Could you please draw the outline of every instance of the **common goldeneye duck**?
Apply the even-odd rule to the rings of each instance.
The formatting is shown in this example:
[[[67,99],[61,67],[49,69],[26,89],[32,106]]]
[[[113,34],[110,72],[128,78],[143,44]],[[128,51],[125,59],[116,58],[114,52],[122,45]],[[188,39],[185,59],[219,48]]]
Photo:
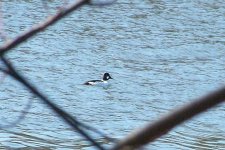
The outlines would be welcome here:
[[[112,79],[113,79],[110,75],[109,73],[104,73],[103,78],[102,80],[91,80],[84,83],[86,85],[92,85],[103,84],[107,84],[107,80]]]

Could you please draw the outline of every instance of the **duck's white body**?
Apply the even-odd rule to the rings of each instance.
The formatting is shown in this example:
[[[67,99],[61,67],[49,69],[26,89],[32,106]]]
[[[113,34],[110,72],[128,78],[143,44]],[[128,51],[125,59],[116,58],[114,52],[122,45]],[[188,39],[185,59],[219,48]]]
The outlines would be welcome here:
[[[103,85],[108,84],[108,82],[103,80],[93,80],[95,81],[90,81],[86,82],[86,85]]]
[[[105,73],[103,76],[103,79],[101,80],[91,80],[84,83],[86,85],[97,85],[104,86],[108,84],[108,81],[106,80],[113,79],[110,75],[109,73]]]

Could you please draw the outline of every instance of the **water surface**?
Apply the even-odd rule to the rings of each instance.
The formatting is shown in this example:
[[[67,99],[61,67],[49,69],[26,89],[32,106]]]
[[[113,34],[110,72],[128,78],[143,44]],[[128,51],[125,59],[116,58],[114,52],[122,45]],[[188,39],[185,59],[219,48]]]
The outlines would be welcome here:
[[[201,0],[180,2],[163,0],[155,1],[126,1],[122,0],[113,5],[104,8],[86,6],[82,8],[35,37],[11,51],[7,55],[18,69],[22,73],[35,85],[52,100],[81,121],[98,129],[110,136],[118,139],[122,138],[135,129],[141,127],[145,124],[156,120],[161,116],[201,95],[224,85],[225,71],[224,63],[225,49],[225,5],[223,1],[205,1]],[[31,109],[25,119],[14,127],[7,129],[1,129],[0,144],[1,149],[13,148],[72,149],[94,149],[88,142],[75,133],[66,125],[47,107],[41,101],[34,97],[24,88],[10,77],[6,77],[1,86],[1,123],[6,124],[17,119],[27,102],[32,101]],[[175,128],[165,136],[148,145],[148,149],[186,149],[225,149],[224,104],[214,108]],[[55,10],[61,3],[54,1],[48,4],[49,10],[45,9],[42,3],[38,1],[22,1],[18,2],[5,0],[2,4],[2,13],[5,32],[7,36],[12,38],[27,29],[32,25],[39,22]],[[114,79],[108,88],[82,86],[86,80],[101,78],[104,72],[109,72]],[[99,136],[94,134],[95,139],[109,147],[111,145]]]

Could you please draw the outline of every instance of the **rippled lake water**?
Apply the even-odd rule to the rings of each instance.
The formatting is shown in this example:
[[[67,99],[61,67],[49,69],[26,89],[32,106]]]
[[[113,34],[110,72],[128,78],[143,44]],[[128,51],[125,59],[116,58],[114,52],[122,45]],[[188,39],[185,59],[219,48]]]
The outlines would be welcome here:
[[[129,1],[121,0],[108,7],[95,7],[85,6],[30,40],[11,51],[7,55],[18,69],[23,74],[35,85],[52,100],[81,121],[98,129],[111,137],[118,139],[123,138],[135,129],[142,127],[146,123],[153,122],[163,115],[195,98],[224,85],[225,71],[225,3],[221,0],[215,1],[211,0],[181,1],[159,0]],[[94,149],[88,142],[75,133],[38,99],[34,97],[18,83],[7,76],[1,83],[0,110],[1,126],[16,120],[28,102],[32,104],[25,119],[14,127],[0,130],[0,149],[20,148],[33,149]],[[179,126],[164,136],[149,144],[147,148],[160,150],[165,149],[169,150],[180,149],[184,150],[199,149],[225,149],[225,109],[224,104],[212,109]],[[41,1],[17,1],[3,0],[1,4],[2,22],[5,34],[10,38],[14,38],[17,34],[26,30],[34,24],[39,22],[54,11],[62,3],[52,0],[46,7]],[[104,72],[109,72],[114,79],[110,81],[110,86],[106,88],[98,87],[89,87],[81,84],[87,80],[101,78]],[[104,143],[109,147],[100,136],[94,135],[95,139]],[[1,73],[1,80],[5,77]]]

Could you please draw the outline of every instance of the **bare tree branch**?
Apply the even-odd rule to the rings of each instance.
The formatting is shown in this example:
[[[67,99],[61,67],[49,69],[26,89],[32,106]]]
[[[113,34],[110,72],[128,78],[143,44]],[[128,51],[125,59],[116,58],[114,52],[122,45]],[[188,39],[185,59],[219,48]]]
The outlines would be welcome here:
[[[46,21],[42,22],[39,24],[35,26],[34,26],[29,30],[19,35],[14,39],[5,43],[1,48],[0,46],[0,56],[1,56],[6,52],[17,46],[31,37],[47,28],[48,26],[52,25],[73,11],[79,8],[85,4],[88,4],[89,2],[89,0],[77,0],[72,4],[67,7],[68,8],[63,8],[55,15],[48,18],[47,19]]]
[[[146,125],[145,127],[131,134],[126,138],[113,147],[112,150],[130,150],[138,148],[150,142],[151,142],[165,134],[172,129],[178,125],[200,113],[201,113],[214,106],[225,101],[225,87],[222,88],[216,91],[201,98],[197,99],[186,105],[165,116],[151,124]]]
[[[23,42],[37,34],[37,33],[42,31],[46,29],[48,26],[52,25],[73,11],[90,2],[89,0],[77,0],[72,4],[67,7],[62,7],[55,15],[48,18],[45,21],[38,24],[34,26],[27,31],[19,35],[14,39],[10,41],[9,40],[1,47],[0,48],[0,55],[2,59],[2,60],[8,68],[8,70],[4,69],[5,68],[0,68],[0,70],[6,74],[8,74],[21,83],[26,87],[35,95],[45,102],[49,107],[53,109],[55,113],[59,115],[63,120],[76,130],[84,137],[99,149],[103,150],[104,148],[96,142],[85,132],[81,128],[87,129],[96,133],[102,136],[111,142],[115,142],[115,140],[107,136],[101,132],[90,126],[84,124],[78,121],[73,117],[57,106],[53,103],[36,88],[27,81],[23,76],[19,74],[9,62],[8,60],[4,58],[4,54],[8,51],[17,46]],[[19,120],[20,120],[24,117],[20,117]],[[99,4],[94,4],[97,5],[101,5]]]
[[[2,69],[1,70],[10,75],[23,85],[35,95],[39,98],[46,104],[61,118],[74,129],[80,134],[84,137],[100,150],[105,150],[103,147],[92,138],[86,132],[82,130],[80,126],[81,124],[80,122],[76,120],[76,119],[66,112],[58,107],[57,105],[52,102],[45,96],[36,88],[32,85],[20,74],[16,71],[9,61],[2,56],[1,58],[4,63],[8,68],[9,71]]]
[[[49,26],[52,25],[73,11],[79,8],[85,4],[89,4],[93,5],[102,6],[108,5],[113,3],[117,0],[112,0],[103,2],[99,1],[100,2],[95,3],[90,0],[77,0],[72,4],[67,7],[61,8],[56,15],[50,17],[43,22],[34,26],[29,30],[21,34],[14,39],[5,43],[0,49],[0,55],[2,58],[2,60],[8,68],[8,70],[3,69],[5,68],[0,68],[1,71],[10,75],[15,79],[22,84],[51,108],[58,115],[68,124],[77,131],[84,137],[100,150],[104,150],[104,148],[100,145],[84,131],[83,131],[82,127],[93,131],[99,134],[103,134],[95,129],[80,122],[74,117],[69,114],[65,111],[61,109],[55,104],[53,103],[43,94],[35,87],[31,84],[20,74],[16,71],[14,67],[10,64],[8,60],[3,57],[5,53],[40,32],[44,30]],[[149,124],[145,127],[135,132],[120,142],[111,149],[113,150],[126,149],[135,149],[140,147],[156,139],[165,134],[176,126],[191,118],[200,113],[224,101],[225,97],[225,87],[219,90],[206,96],[196,100],[184,106],[165,116],[152,124]],[[0,35],[4,38],[4,34]],[[0,21],[1,24],[1,18]]]
[[[103,137],[110,142],[114,143],[118,141],[117,140],[108,136],[102,132],[98,130],[97,129],[87,125],[81,122],[77,121],[77,124],[83,128],[91,131]],[[14,76],[19,73],[16,72],[16,74],[14,70],[14,74],[12,71],[7,70],[4,68],[0,67],[0,72],[1,70],[4,74],[4,79],[6,75],[9,75],[15,78]],[[15,124],[17,124],[21,122],[22,120],[23,119],[24,119],[26,114],[25,113],[23,117],[22,115],[18,118],[21,118],[16,120],[18,121],[15,121],[12,123],[9,124],[13,124],[11,125],[3,126],[0,125],[0,128],[9,128],[14,126],[12,125]],[[28,107],[29,106],[25,107],[28,108]],[[1,84],[1,79],[0,82]],[[26,110],[28,109],[23,109]]]
[[[24,120],[24,119],[29,112],[30,109],[33,103],[33,99],[29,99],[26,105],[23,109],[18,117],[14,121],[10,122],[4,119],[2,119],[3,121],[1,122],[7,122],[5,123],[3,124],[5,125],[0,124],[0,129],[5,129],[14,127],[18,124],[23,120]]]

